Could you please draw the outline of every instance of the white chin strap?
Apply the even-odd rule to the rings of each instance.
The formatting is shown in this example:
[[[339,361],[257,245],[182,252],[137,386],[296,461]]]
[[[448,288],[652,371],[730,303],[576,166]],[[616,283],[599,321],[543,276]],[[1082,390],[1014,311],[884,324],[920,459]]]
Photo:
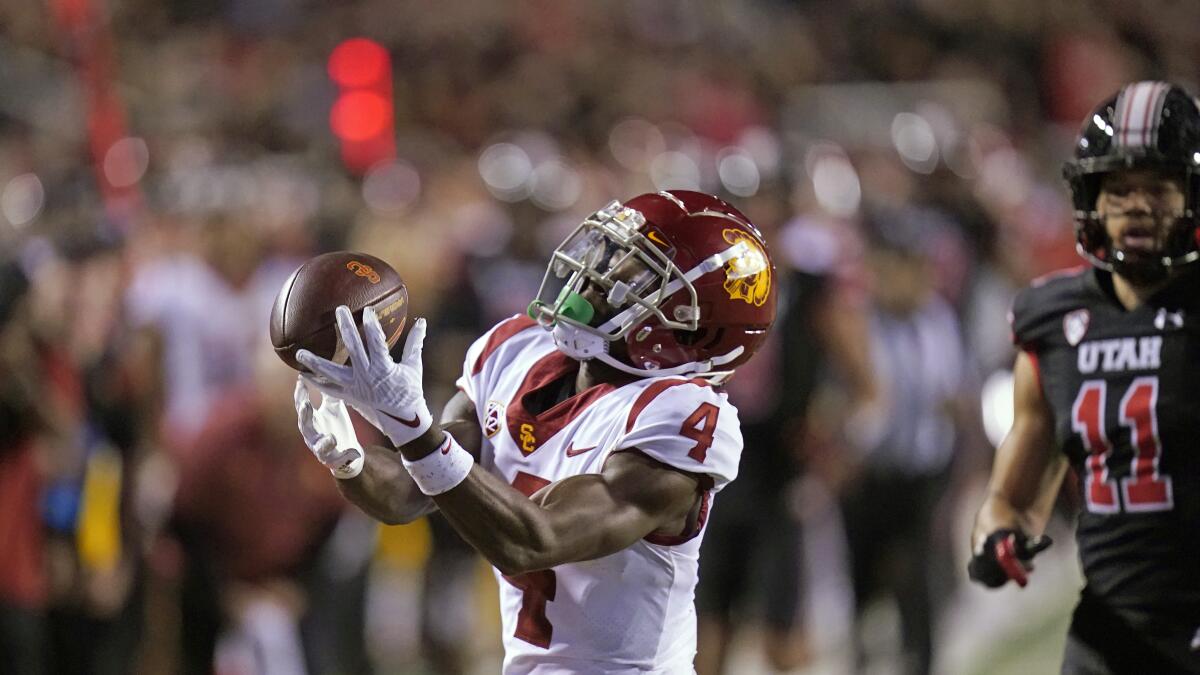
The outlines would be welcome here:
[[[562,353],[576,360],[587,360],[607,355],[608,342],[600,336],[584,330],[576,326],[560,321],[554,325],[551,331],[556,347]]]
[[[717,370],[720,366],[732,362],[744,352],[744,347],[740,345],[726,354],[705,361],[684,363],[670,368],[638,368],[617,360],[608,353],[608,341],[599,336],[583,330],[577,327],[560,322],[551,331],[557,349],[570,358],[581,361],[596,359],[624,373],[643,377],[652,376],[668,376],[688,374],[700,375]]]
[[[559,320],[551,330],[557,349],[568,357],[582,361],[596,359],[620,371],[637,376],[666,376],[709,373],[717,368],[738,358],[744,351],[744,347],[740,345],[726,354],[702,362],[690,362],[666,369],[637,368],[613,358],[608,351],[608,341],[598,333],[608,333],[630,321],[644,309],[635,304],[612,318],[596,329],[597,334]],[[740,242],[704,260],[679,278],[670,281],[654,302],[657,305],[704,274],[720,269],[730,260],[743,254],[747,246]]]

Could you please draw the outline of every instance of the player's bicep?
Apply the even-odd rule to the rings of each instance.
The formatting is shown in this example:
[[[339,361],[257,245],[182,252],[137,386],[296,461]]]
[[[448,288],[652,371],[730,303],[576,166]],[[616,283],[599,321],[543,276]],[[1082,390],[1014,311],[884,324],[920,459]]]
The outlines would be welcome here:
[[[574,476],[549,485],[533,497],[546,512],[554,539],[554,564],[599,558],[622,550],[663,527],[685,521],[696,502],[702,478],[667,466],[639,452],[629,451],[612,454],[602,473]]]
[[[1012,428],[997,450],[992,473],[991,491],[1004,497],[1016,508],[1025,509],[1045,500],[1047,491],[1056,493],[1067,465],[1065,456],[1058,452],[1054,439],[1054,422],[1051,408],[1043,393],[1034,357],[1023,350],[1017,358],[1014,370],[1014,416]]]

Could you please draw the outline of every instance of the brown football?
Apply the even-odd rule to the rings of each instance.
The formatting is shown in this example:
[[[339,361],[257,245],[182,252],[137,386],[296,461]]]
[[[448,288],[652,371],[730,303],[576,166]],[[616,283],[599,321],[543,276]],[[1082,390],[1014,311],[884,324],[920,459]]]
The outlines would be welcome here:
[[[347,305],[354,314],[357,323],[361,326],[362,310],[368,306],[375,309],[390,348],[399,340],[405,326],[408,307],[407,289],[399,274],[387,263],[373,256],[357,252],[339,251],[316,256],[303,264],[286,280],[275,300],[270,319],[270,337],[275,351],[286,364],[299,371],[307,371],[295,358],[296,351],[302,348],[338,363],[344,363],[348,355],[337,333],[334,310],[340,305]]]

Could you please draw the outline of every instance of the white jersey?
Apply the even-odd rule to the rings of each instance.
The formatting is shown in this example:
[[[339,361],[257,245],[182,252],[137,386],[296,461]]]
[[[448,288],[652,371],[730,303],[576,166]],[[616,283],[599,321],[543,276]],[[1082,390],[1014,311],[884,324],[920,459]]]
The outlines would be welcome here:
[[[694,594],[703,527],[715,493],[736,476],[742,445],[737,409],[703,380],[680,377],[644,378],[623,385],[599,384],[536,415],[525,409],[524,397],[576,369],[576,364],[555,349],[551,335],[526,317],[515,316],[494,327],[469,348],[458,386],[474,403],[484,436],[480,465],[528,495],[550,483],[575,475],[600,473],[609,455],[633,448],[667,465],[704,477],[701,513],[694,527],[675,536],[651,535],[621,551],[605,557],[509,578],[498,573],[505,650],[505,675],[577,673],[582,674],[691,674],[696,645]]]

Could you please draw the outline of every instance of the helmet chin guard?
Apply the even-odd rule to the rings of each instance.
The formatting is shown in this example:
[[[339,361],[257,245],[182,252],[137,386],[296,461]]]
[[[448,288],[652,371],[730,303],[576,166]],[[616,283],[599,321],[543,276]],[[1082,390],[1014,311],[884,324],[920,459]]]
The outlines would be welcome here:
[[[577,326],[561,321],[555,324],[551,331],[556,347],[559,351],[573,359],[582,361],[607,355],[609,342],[598,335],[582,330]]]

